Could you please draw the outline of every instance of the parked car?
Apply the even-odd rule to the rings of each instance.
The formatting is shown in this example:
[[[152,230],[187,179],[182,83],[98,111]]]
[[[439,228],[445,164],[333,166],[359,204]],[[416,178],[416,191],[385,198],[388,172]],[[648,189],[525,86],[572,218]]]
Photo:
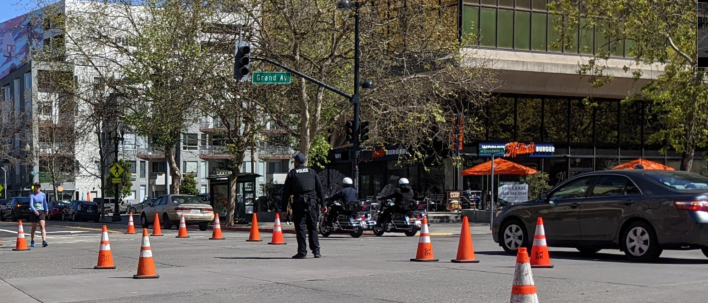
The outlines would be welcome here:
[[[157,199],[155,198],[148,198],[143,201],[139,203],[130,205],[129,212],[132,212],[134,215],[142,213],[142,212],[144,208],[148,203],[153,202]]]
[[[3,210],[10,201],[9,199],[0,199],[0,213],[1,215]]]
[[[214,214],[212,206],[195,195],[166,195],[159,198],[156,201],[148,203],[143,210],[140,217],[142,226],[147,229],[154,222],[155,214],[159,215],[163,229],[169,229],[174,225],[178,225],[182,214],[184,214],[185,222],[189,225],[198,223],[200,230],[204,231],[208,229],[208,224],[214,220]]]
[[[68,201],[53,201],[48,203],[48,208],[49,210],[48,215],[46,219],[50,220],[53,218],[57,219],[62,217],[64,210],[71,203]]]
[[[530,247],[538,218],[542,216],[548,245],[560,247],[576,247],[581,253],[592,254],[602,249],[619,248],[630,260],[649,261],[657,259],[664,249],[700,249],[708,258],[708,178],[690,172],[649,170],[617,170],[585,173],[571,178],[553,188],[536,200],[504,207],[496,213],[493,223],[493,237],[507,253],[515,254],[518,247]]]
[[[80,220],[85,221],[92,220],[95,222],[99,222],[101,213],[98,211],[99,205],[94,202],[84,201],[79,201],[75,200],[70,202],[69,206],[64,209],[62,216],[62,220],[68,220],[75,221]]]
[[[14,221],[21,220],[29,220],[29,201],[30,201],[28,197],[13,197],[2,210],[2,213],[0,213],[0,220],[4,221],[7,219]]]

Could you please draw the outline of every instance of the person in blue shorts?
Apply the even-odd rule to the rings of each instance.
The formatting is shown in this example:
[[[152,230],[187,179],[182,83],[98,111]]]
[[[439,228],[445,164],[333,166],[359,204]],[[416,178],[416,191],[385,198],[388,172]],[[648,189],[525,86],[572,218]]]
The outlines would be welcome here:
[[[37,223],[39,223],[41,230],[42,243],[43,247],[49,246],[46,241],[45,218],[47,214],[48,210],[47,199],[45,193],[41,192],[41,186],[38,182],[33,185],[33,192],[30,196],[30,222],[32,223],[31,234],[31,242],[30,246],[35,247],[34,239],[37,226]]]

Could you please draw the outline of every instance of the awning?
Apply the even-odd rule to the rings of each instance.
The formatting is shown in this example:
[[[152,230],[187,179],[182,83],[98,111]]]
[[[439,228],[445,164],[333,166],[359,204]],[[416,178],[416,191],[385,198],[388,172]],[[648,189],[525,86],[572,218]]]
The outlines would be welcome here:
[[[612,170],[625,169],[635,169],[656,170],[675,170],[674,168],[655,162],[641,158],[613,167]]]
[[[495,167],[494,175],[527,175],[536,174],[538,170],[509,161],[500,158],[494,159],[494,169]],[[461,174],[463,176],[482,176],[491,175],[491,161],[489,161],[464,170],[463,170]]]

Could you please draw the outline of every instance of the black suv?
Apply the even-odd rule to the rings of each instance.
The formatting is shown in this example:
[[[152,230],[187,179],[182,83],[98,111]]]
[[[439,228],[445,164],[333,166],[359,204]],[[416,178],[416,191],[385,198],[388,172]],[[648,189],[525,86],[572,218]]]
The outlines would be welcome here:
[[[101,213],[98,210],[98,206],[95,202],[83,201],[71,201],[68,207],[64,208],[64,212],[62,215],[62,220],[68,220],[75,221],[80,220],[85,221],[92,220],[95,222],[99,222]]]
[[[22,219],[23,220],[29,220],[29,212],[30,214],[29,201],[30,201],[28,197],[14,197],[3,207],[0,213],[0,220],[4,221],[8,219],[15,221]]]

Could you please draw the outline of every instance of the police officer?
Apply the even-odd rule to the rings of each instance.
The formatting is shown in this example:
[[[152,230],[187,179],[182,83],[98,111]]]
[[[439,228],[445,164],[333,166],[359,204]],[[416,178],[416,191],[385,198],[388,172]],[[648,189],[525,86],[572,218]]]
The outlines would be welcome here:
[[[305,258],[307,253],[306,238],[306,232],[309,233],[309,244],[315,258],[321,257],[317,231],[318,216],[321,202],[324,201],[324,195],[319,177],[313,169],[305,167],[306,159],[303,154],[299,153],[293,157],[295,168],[290,171],[286,178],[283,189],[283,205],[287,205],[292,195],[292,204],[293,216],[297,238],[298,246],[298,253],[291,258],[296,259],[301,259]]]
[[[327,217],[326,224],[329,225],[338,215],[340,213],[346,209],[349,209],[348,205],[351,203],[358,203],[358,196],[356,188],[353,187],[353,180],[347,177],[343,179],[343,189],[335,194],[326,200],[331,202],[339,200],[342,204],[342,206],[337,206],[332,203]]]
[[[383,226],[384,222],[388,221],[392,213],[398,213],[404,211],[406,205],[413,201],[414,193],[407,178],[400,178],[398,182],[398,186],[393,193],[387,196],[380,198],[383,200],[394,199],[394,206],[386,209],[382,214],[380,218],[377,219],[377,226],[379,227]]]

